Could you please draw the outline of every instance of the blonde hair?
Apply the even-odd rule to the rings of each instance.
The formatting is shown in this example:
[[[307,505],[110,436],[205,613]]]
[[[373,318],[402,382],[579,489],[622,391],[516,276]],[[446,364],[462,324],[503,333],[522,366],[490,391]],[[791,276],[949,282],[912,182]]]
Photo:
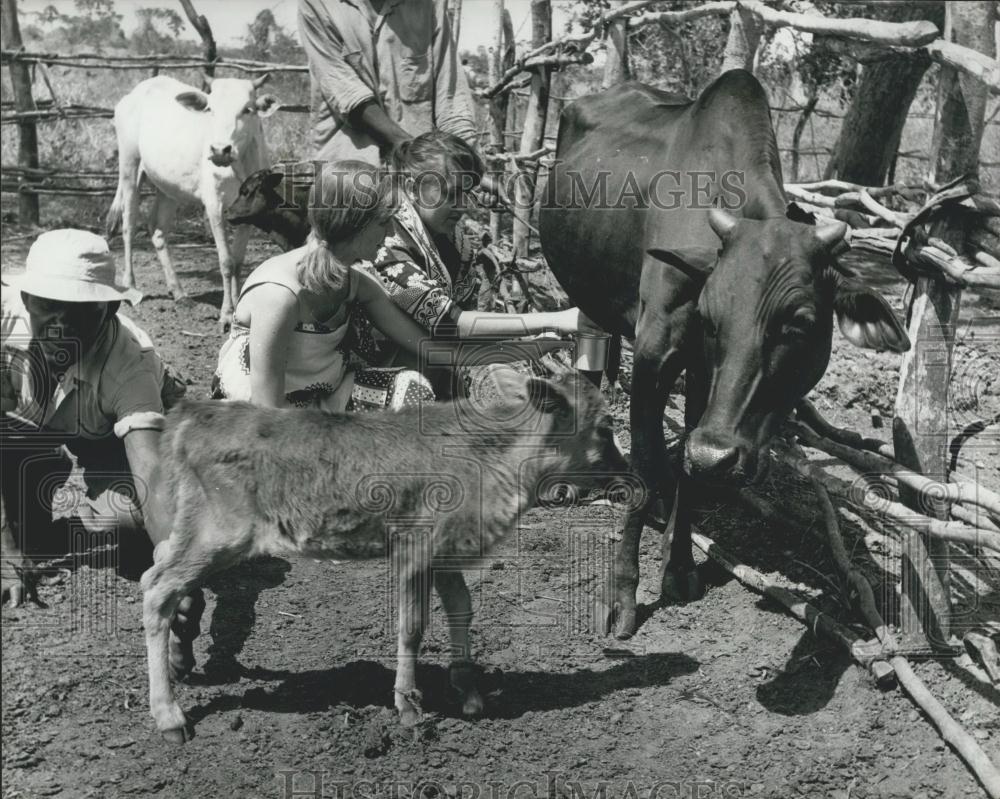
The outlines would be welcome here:
[[[385,223],[394,212],[388,181],[379,169],[369,164],[354,160],[344,160],[324,164],[318,169],[309,197],[308,216],[314,237],[319,245],[304,256],[297,266],[297,277],[301,285],[309,291],[317,292],[345,290],[349,285],[350,266],[334,257],[331,248],[357,235],[369,225],[376,222]]]

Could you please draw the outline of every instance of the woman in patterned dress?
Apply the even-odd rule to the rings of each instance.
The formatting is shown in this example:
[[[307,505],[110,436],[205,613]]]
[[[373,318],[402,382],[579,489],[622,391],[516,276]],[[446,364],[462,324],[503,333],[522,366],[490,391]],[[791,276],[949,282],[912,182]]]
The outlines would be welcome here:
[[[376,327],[395,344],[415,355],[426,332],[391,302],[377,278],[358,267],[356,262],[373,258],[385,238],[393,211],[387,186],[374,167],[354,160],[327,164],[310,192],[309,217],[313,232],[304,246],[262,262],[249,276],[240,293],[230,337],[222,347],[213,386],[214,398],[247,400],[268,407],[314,407],[332,411],[357,410],[394,407],[434,398],[428,381],[417,372],[403,368],[378,371],[355,389],[354,376],[345,359],[344,342],[352,306],[360,307]]]
[[[469,193],[479,185],[484,172],[483,161],[463,139],[440,131],[432,131],[397,145],[392,154],[392,165],[396,180],[396,206],[392,232],[379,250],[373,267],[394,303],[436,339],[516,338],[551,331],[566,336],[580,332],[601,333],[578,309],[517,314],[477,311],[479,282],[469,253],[460,253],[460,249],[469,249],[455,231],[469,205]],[[356,340],[352,347],[368,364],[417,366],[411,357],[373,330],[369,321],[359,314],[354,324]],[[455,393],[450,372],[425,370],[439,399]]]

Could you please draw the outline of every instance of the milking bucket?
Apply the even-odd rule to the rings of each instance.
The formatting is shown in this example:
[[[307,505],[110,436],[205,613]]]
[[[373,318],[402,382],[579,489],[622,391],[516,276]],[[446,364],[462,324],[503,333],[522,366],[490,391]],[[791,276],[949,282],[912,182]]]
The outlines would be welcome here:
[[[608,361],[610,341],[610,335],[606,334],[595,335],[583,334],[577,334],[576,339],[574,357],[574,367],[579,370],[588,371],[602,371],[606,368]]]

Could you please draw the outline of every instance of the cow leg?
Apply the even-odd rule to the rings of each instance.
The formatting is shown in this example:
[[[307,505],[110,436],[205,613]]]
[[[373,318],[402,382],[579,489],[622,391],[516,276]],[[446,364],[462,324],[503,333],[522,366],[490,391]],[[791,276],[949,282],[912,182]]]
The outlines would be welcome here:
[[[424,568],[403,568],[400,573],[398,617],[397,672],[394,688],[395,706],[399,712],[401,724],[405,727],[411,727],[419,723],[422,717],[422,695],[416,684],[416,663],[429,612],[430,569]]]
[[[662,420],[668,392],[682,368],[680,352],[671,347],[667,327],[659,326],[651,330],[652,335],[637,338],[633,371],[633,385],[630,407],[633,468],[645,488],[645,497],[641,506],[628,513],[615,559],[611,593],[614,602],[604,626],[606,632],[614,622],[616,637],[623,639],[632,636],[636,629],[636,595],[639,579],[639,546],[643,529],[659,495],[667,505],[672,496],[666,459]]]
[[[231,293],[234,298],[239,296],[239,285],[242,267],[244,265],[247,246],[251,231],[251,226],[247,225],[238,225],[233,228],[231,254],[232,252],[232,268]]]
[[[691,530],[691,513],[698,486],[689,478],[679,461],[676,465],[677,481],[673,511],[663,538],[663,571],[661,577],[661,600],[686,602],[700,598],[704,593],[705,587],[703,579],[696,569],[692,551]],[[685,403],[685,429],[690,431],[696,428],[706,407],[708,379],[703,363],[696,359],[688,365],[687,371]],[[684,458],[680,453],[678,459]]]
[[[133,255],[133,238],[140,199],[138,182],[139,174],[139,162],[137,157],[130,158],[121,153],[119,169],[119,190],[121,194],[122,232],[124,251],[124,264],[123,285],[130,288],[135,286]],[[108,238],[111,238],[112,226],[109,222]]]
[[[471,647],[469,637],[469,629],[472,617],[471,598],[462,572],[458,570],[439,570],[434,571],[434,586],[441,599],[443,607],[448,619],[452,661],[449,666],[449,676],[452,685],[459,695],[462,705],[462,711],[465,716],[478,716],[482,711],[485,704],[475,684],[475,668],[471,656]]]
[[[223,296],[220,310],[219,325],[220,332],[224,334],[228,332],[232,322],[234,310],[234,282],[233,259],[229,244],[221,205],[217,206],[206,207],[207,219],[214,238],[218,254],[222,282]]]
[[[177,203],[157,191],[150,215],[150,235],[153,246],[163,271],[167,287],[176,302],[182,302],[187,300],[187,296],[181,287],[171,260],[167,244],[167,238],[174,225]]]

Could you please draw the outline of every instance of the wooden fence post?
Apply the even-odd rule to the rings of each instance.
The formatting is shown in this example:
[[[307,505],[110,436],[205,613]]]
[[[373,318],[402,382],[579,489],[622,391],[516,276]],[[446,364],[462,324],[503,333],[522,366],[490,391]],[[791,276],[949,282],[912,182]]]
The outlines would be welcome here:
[[[903,358],[893,426],[894,451],[898,462],[944,484],[948,478],[949,407],[948,395],[953,349],[962,289],[933,278],[919,278],[915,287],[908,330],[913,348]],[[911,533],[903,552],[902,573],[901,626],[904,646],[946,648],[952,632],[950,605],[948,544]],[[947,66],[941,67],[930,179],[940,184],[970,172],[976,174],[988,91],[984,84]],[[994,50],[994,2],[950,2],[946,6],[945,38],[993,56]],[[948,517],[948,504],[925,492],[921,496],[900,486],[900,500],[909,507],[943,519]],[[963,232],[943,222],[932,228],[931,233],[957,249],[963,248]]]
[[[30,69],[26,63],[11,60],[9,64],[10,76],[17,113],[34,112],[36,108],[32,94]],[[35,120],[25,119],[18,122],[19,136],[18,163],[22,168],[35,169],[39,168],[37,130]],[[17,14],[16,0],[2,0],[2,41],[4,50],[17,50],[23,48]],[[40,220],[38,195],[20,192],[18,219],[20,224],[37,226]],[[26,180],[23,175],[18,182]]]
[[[493,0],[493,12],[492,19],[495,26],[495,38],[489,61],[489,73],[491,85],[497,83],[504,72],[513,62],[513,32],[510,16],[504,7],[504,0]],[[505,148],[504,137],[508,104],[508,93],[502,92],[491,98],[489,106],[490,118],[490,143],[495,152],[503,152]],[[492,211],[490,215],[490,233],[494,243],[499,240],[501,217],[500,212]],[[498,183],[503,184],[502,176],[498,176]]]
[[[538,67],[532,76],[530,94],[525,116],[519,151],[523,154],[535,152],[543,146],[548,113],[549,96],[551,84],[551,70],[547,67]],[[515,192],[515,204],[513,230],[514,253],[520,257],[527,257],[529,253],[530,232],[528,225],[534,204],[534,189],[538,168],[524,165],[522,178],[518,180]],[[532,0],[531,8],[533,31],[532,46],[536,48],[550,40],[552,31],[551,12],[551,0]]]
[[[451,28],[452,35],[457,53],[461,27],[462,5],[462,0],[448,0],[448,8],[450,16]]]

